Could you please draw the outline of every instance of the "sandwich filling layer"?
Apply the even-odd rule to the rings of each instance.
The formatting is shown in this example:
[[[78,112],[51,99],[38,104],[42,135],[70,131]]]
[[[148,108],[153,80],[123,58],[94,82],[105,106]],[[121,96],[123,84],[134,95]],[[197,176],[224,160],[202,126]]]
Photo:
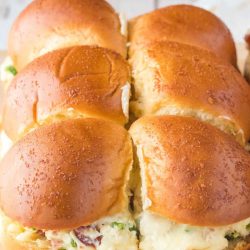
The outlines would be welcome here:
[[[56,231],[48,230],[39,230],[35,228],[28,228],[24,227],[19,224],[12,221],[4,215],[1,215],[1,230],[4,230],[9,235],[22,244],[48,249],[57,250],[79,250],[77,249],[92,250],[94,249],[99,250],[116,250],[120,249],[125,250],[134,250],[138,249],[137,244],[137,230],[134,221],[128,213],[124,213],[109,217],[104,218],[90,225],[80,227],[73,230]]]
[[[220,227],[200,227],[183,224],[179,224],[157,215],[151,213],[146,211],[140,215],[140,232],[141,234],[140,249],[145,250],[187,250],[191,249],[200,250],[222,250],[227,249],[232,241],[243,239],[250,233],[250,218],[244,220],[234,224]]]

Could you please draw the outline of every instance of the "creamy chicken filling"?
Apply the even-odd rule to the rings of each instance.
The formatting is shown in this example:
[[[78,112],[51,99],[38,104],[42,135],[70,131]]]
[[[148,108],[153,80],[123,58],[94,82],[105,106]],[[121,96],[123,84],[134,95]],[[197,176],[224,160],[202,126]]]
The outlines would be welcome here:
[[[119,216],[108,217],[88,226],[82,226],[73,230],[67,231],[39,230],[35,228],[25,228],[16,223],[10,223],[7,227],[8,234],[15,238],[16,240],[34,245],[38,247],[43,247],[55,250],[94,250],[92,249],[101,250],[116,250],[120,249],[133,250],[137,250],[137,229],[135,224],[129,216],[125,217],[122,215],[117,215]]]
[[[220,227],[200,227],[183,224],[179,224],[171,221],[149,212],[143,212],[140,216],[139,220],[141,237],[140,242],[140,249],[143,250],[222,250],[227,249],[231,242],[236,240],[245,238],[246,236],[250,234],[250,218],[244,220],[234,224],[226,226]]]

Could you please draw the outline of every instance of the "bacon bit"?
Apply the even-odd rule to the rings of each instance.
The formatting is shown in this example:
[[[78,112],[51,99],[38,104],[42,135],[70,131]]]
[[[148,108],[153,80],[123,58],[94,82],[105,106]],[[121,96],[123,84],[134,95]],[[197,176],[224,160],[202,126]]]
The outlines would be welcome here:
[[[98,242],[98,245],[101,245],[101,243],[103,236],[99,235],[101,236],[98,236],[95,240],[99,241]]]
[[[96,248],[97,244],[99,246],[101,243],[103,236],[101,235],[95,238],[96,239],[92,239],[88,236],[86,236],[84,232],[87,230],[91,229],[96,231],[100,233],[100,228],[98,226],[94,226],[90,225],[91,226],[83,226],[76,229],[74,231],[75,236],[86,246],[87,246],[91,247]]]
[[[135,208],[134,207],[134,193],[131,189],[130,191],[131,195],[129,198],[129,205],[132,212],[134,212]]]
[[[37,234],[42,237],[45,237],[45,232],[41,230],[37,230],[36,233]]]

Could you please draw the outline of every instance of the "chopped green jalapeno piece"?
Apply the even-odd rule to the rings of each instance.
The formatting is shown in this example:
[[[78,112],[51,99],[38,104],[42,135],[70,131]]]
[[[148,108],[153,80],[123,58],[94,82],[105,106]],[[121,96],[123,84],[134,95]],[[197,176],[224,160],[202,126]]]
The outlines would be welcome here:
[[[77,247],[77,244],[74,239],[71,239],[71,246],[75,248]]]
[[[137,233],[137,229],[135,225],[134,225],[130,227],[129,226],[129,231],[136,231]]]
[[[235,240],[236,239],[240,237],[241,236],[240,233],[237,232],[237,231],[233,231],[228,233],[225,235],[225,238],[229,241]]]
[[[11,65],[9,67],[8,65],[5,69],[6,71],[10,73],[14,76],[17,75],[17,71],[15,67]]]
[[[111,226],[112,228],[116,227],[120,230],[126,229],[125,228],[125,224],[123,223],[116,222],[112,222]]]

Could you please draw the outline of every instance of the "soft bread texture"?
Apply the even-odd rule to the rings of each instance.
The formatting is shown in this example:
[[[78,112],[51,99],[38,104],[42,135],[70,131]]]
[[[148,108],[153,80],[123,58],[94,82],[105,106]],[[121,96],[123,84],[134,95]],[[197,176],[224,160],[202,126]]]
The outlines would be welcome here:
[[[133,140],[137,148],[137,153],[140,163],[142,183],[142,189],[143,209],[154,213],[177,223],[199,226],[222,226],[235,223],[250,217],[250,171],[249,167],[250,161],[250,155],[231,136],[224,133],[209,124],[204,123],[193,118],[173,116],[151,116],[141,118],[134,123],[130,130]]]
[[[231,33],[221,20],[210,12],[194,6],[186,5],[175,5],[157,10],[147,14],[143,15],[131,20],[129,24],[129,39],[131,44],[130,55],[140,46],[145,47],[148,43],[159,41],[174,41],[192,45],[210,50],[220,57],[236,66],[236,48]]]
[[[176,115],[193,116],[210,123],[230,134],[233,134],[243,145],[250,137],[250,118],[249,114],[250,106],[250,89],[248,84],[240,74],[233,66],[217,57],[211,52],[192,46],[174,42],[158,42],[136,51],[130,61],[133,70],[134,86],[134,99],[131,105],[132,112],[138,117],[149,114],[167,114]]]
[[[62,49],[48,53],[30,63],[25,69],[18,74],[9,87],[6,96],[3,118],[3,126],[8,136],[14,141],[30,130],[42,124],[51,123],[57,120],[81,117],[97,117],[112,120],[120,124],[125,124],[128,118],[125,111],[128,110],[129,90],[124,89],[130,80],[130,71],[127,62],[118,54],[110,50],[104,48],[88,46],[79,46],[75,47]]]
[[[19,70],[21,69],[35,58],[45,53],[56,49],[78,45],[96,45],[114,50],[125,57],[126,55],[126,37],[121,34],[121,24],[118,16],[110,5],[103,0],[35,0],[21,13],[14,23],[9,35],[8,52],[12,59],[16,68]]]
[[[132,163],[132,150],[130,137],[125,129],[112,122],[90,118],[69,120],[36,129],[14,145],[4,158],[0,167],[0,205],[3,212],[12,219],[27,227],[34,227],[40,229],[60,230],[65,229],[71,229],[90,224],[95,221],[105,216],[109,216],[128,210],[127,184]]]

